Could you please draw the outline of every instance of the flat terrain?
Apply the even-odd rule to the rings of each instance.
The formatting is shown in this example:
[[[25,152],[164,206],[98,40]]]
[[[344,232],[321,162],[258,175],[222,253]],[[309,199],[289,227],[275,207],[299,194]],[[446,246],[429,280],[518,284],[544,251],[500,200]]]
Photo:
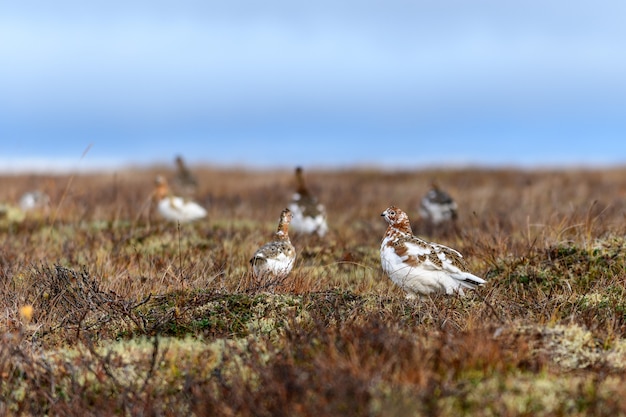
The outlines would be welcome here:
[[[524,415],[626,415],[626,169],[539,171],[467,169],[462,170],[385,172],[376,170],[304,171],[309,187],[327,207],[330,232],[324,239],[292,235],[299,256],[288,280],[271,294],[255,288],[247,261],[258,246],[272,238],[280,212],[287,204],[295,187],[292,171],[261,172],[194,167],[200,185],[193,198],[208,209],[207,219],[183,226],[161,220],[151,199],[155,174],[174,175],[166,166],[111,173],[46,176],[25,175],[0,177],[0,324],[0,413],[34,415],[177,415],[288,416],[354,415],[382,416],[435,415],[509,416]],[[472,272],[488,280],[488,284],[463,298],[439,296],[410,300],[381,273],[379,247],[386,225],[379,214],[392,203],[408,212],[417,234],[461,251]],[[441,229],[425,227],[416,208],[434,179],[459,202],[457,226]],[[14,208],[23,192],[41,189],[50,196],[50,207],[24,214]]]

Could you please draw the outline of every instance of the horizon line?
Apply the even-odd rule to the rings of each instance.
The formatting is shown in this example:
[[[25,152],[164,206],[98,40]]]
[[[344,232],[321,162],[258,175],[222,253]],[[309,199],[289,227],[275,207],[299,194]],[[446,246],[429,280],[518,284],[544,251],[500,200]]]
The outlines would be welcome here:
[[[323,163],[317,162],[288,164],[280,163],[255,164],[245,163],[223,163],[212,161],[192,161],[187,164],[196,169],[205,168],[223,170],[278,171],[293,169],[296,165],[307,166],[307,170],[324,171],[365,170],[377,170],[385,172],[400,171],[494,169],[535,170],[565,170],[586,169],[590,170],[626,168],[626,161],[554,161],[550,162],[542,161],[533,162],[495,161],[473,161],[469,159],[464,161],[438,161],[428,162],[418,161],[414,163],[398,162],[378,162],[370,161],[339,163]],[[41,157],[7,158],[0,158],[0,175],[14,175],[43,174],[60,175],[74,173],[99,173],[153,169],[167,167],[174,170],[173,156],[171,160],[157,159],[149,161],[142,161],[122,160],[110,158],[89,159],[79,158],[45,158]]]

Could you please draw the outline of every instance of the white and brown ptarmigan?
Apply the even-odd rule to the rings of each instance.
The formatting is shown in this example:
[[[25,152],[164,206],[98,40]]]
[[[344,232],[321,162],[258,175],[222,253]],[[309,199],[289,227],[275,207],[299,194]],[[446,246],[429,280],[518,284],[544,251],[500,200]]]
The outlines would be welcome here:
[[[292,269],[296,258],[296,253],[295,248],[291,242],[288,233],[289,224],[292,220],[292,212],[286,207],[281,214],[274,240],[263,245],[255,252],[250,260],[254,277],[257,284],[263,288],[271,289],[281,283],[288,275]]]
[[[440,188],[437,183],[433,182],[429,191],[421,200],[419,208],[419,213],[422,218],[430,222],[434,225],[456,220],[458,207],[457,204],[449,194]]]
[[[195,202],[181,197],[171,195],[169,189],[166,179],[162,176],[158,175],[155,181],[156,185],[155,196],[159,213],[167,220],[183,223],[189,222],[203,218],[207,215],[207,210]]]
[[[485,280],[466,271],[466,267],[461,254],[457,251],[448,247],[420,239],[413,234],[407,214],[395,206],[391,206],[381,214],[389,224],[384,236],[380,249],[382,269],[394,283],[398,285],[407,292],[407,297],[413,298],[417,295],[425,295],[437,293],[451,294],[458,293],[463,296],[463,288],[473,289],[485,283]]]
[[[297,186],[296,191],[292,197],[289,207],[293,214],[293,219],[291,225],[293,231],[297,233],[306,234],[316,234],[322,238],[327,233],[328,229],[326,218],[326,211],[324,205],[318,202],[317,198],[310,193],[304,181],[302,167],[297,167],[295,171]]]
[[[24,211],[31,211],[39,209],[44,210],[48,209],[50,204],[50,200],[49,196],[45,193],[36,189],[35,191],[25,192],[21,197],[19,201],[20,208]]]

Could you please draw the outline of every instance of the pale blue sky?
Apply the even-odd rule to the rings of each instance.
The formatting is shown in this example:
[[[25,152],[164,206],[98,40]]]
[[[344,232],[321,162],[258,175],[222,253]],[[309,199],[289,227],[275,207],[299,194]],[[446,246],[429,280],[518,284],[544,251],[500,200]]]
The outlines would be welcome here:
[[[341,166],[367,164],[406,167],[443,164],[536,165],[626,163],[626,2],[601,0],[594,2],[527,0],[465,2],[461,0],[319,1],[303,3],[277,0],[264,2],[238,1],[81,1],[24,1],[0,4],[0,166],[75,164],[89,144],[94,144],[81,164],[169,162],[178,152],[194,162],[264,166],[293,165]]]

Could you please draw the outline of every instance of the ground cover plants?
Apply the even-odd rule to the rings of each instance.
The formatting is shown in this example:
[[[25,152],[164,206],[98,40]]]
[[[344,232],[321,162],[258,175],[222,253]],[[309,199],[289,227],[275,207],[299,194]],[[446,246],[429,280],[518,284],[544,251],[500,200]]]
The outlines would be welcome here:
[[[155,174],[172,175],[169,166],[101,173],[66,175],[5,175],[0,178],[0,294],[0,413],[14,415],[183,415],[282,416],[357,415],[379,416],[434,415],[514,416],[519,415],[626,415],[626,170],[494,170],[480,169],[391,171],[367,170],[306,171],[309,185],[328,209],[329,234],[323,238],[291,235],[299,256],[290,277],[271,294],[259,290],[252,281],[248,260],[256,248],[270,238],[294,188],[292,171],[255,171],[195,167],[200,186],[194,198],[208,209],[208,218],[192,224],[172,224],[159,218],[150,199]],[[406,210],[417,234],[458,249],[466,257],[471,271],[489,280],[487,286],[462,298],[438,296],[409,301],[380,270],[379,247],[386,226],[379,214],[392,203]],[[417,218],[419,200],[434,179],[459,202],[457,228],[443,232],[423,228]],[[41,188],[50,195],[50,208],[20,215],[12,206],[23,192]]]

